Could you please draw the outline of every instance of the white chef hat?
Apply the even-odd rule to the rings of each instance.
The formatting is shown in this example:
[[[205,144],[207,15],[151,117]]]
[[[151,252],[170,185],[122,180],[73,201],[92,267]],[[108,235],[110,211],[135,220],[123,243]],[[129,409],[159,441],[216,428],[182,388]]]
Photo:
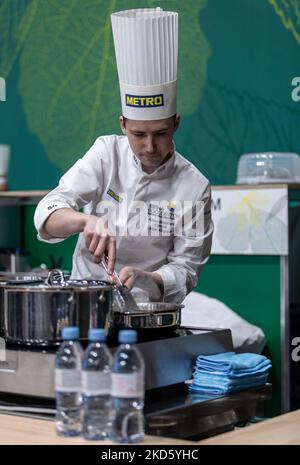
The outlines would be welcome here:
[[[170,117],[176,113],[176,91],[177,69],[178,39],[178,13],[165,11],[160,8],[145,8],[128,10],[112,13],[111,18],[121,96],[122,112],[125,117],[136,120],[156,120]]]

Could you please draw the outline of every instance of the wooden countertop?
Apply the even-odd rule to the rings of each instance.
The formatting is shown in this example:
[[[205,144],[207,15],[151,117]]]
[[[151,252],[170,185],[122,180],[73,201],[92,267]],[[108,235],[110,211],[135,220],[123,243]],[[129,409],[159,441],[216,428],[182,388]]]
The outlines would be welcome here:
[[[196,442],[155,436],[145,436],[145,440],[140,445],[192,445],[197,447],[207,445],[300,445],[300,409],[289,413],[242,428],[237,429],[231,432],[218,435],[211,438]],[[81,437],[73,438],[64,438],[56,435],[54,422],[50,420],[35,419],[14,415],[0,414],[0,445],[79,445],[109,445],[114,444],[110,441],[88,441]]]
[[[0,414],[0,445],[109,445],[114,444],[110,441],[88,441],[81,437],[69,438],[60,437],[56,435],[54,422],[50,420],[36,419],[13,415]],[[143,442],[137,444],[146,445],[195,445],[194,442],[180,440],[154,436],[146,436]]]
[[[198,442],[197,445],[300,445],[300,409],[292,412],[242,428],[237,429],[234,431],[215,436]]]

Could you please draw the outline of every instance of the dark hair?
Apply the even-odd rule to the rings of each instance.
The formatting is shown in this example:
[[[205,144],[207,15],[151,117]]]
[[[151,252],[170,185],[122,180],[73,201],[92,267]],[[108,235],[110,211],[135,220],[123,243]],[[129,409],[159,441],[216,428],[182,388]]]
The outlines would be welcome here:
[[[128,122],[128,118],[126,118],[126,117],[122,115],[124,123],[125,127],[126,125],[127,120]],[[175,125],[177,113],[176,113],[172,116],[174,124]]]

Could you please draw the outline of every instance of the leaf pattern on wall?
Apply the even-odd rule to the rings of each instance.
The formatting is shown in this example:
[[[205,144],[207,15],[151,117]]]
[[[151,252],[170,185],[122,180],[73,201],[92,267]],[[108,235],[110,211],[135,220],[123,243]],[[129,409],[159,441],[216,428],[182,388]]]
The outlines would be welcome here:
[[[286,196],[283,196],[279,198],[272,207],[266,219],[266,221],[268,221],[274,217],[284,209],[286,205]]]
[[[255,254],[266,254],[264,253],[277,254],[287,248],[286,239],[287,241],[287,226],[281,219],[276,216],[286,205],[287,200],[285,195],[277,200],[270,211],[266,211],[259,207],[267,204],[268,199],[258,192],[252,191],[247,195],[242,197],[240,202],[233,204],[231,210],[232,212],[219,220],[216,232],[216,237],[222,247],[230,253],[242,253],[246,251]]]
[[[249,229],[246,216],[242,214],[235,213],[231,213],[224,218],[220,219],[216,233],[216,237],[223,248],[228,251],[235,250],[244,251],[248,248],[249,242]]]
[[[30,27],[27,20],[26,39],[20,55],[20,77],[19,90],[30,131],[38,137],[44,147],[49,159],[63,169],[69,166],[84,153],[99,135],[115,133],[119,133],[120,98],[110,20],[110,14],[114,11],[140,7],[142,2],[131,0],[28,0],[21,21],[25,18],[25,11],[31,20]],[[206,67],[210,49],[199,25],[199,13],[206,5],[206,0],[200,0],[183,2],[179,0],[164,0],[160,1],[144,0],[142,7],[159,7],[179,12],[179,55],[178,78],[178,107],[182,114],[192,114],[199,106],[206,75]],[[15,34],[17,42],[21,44],[22,29],[17,26]],[[0,61],[0,74],[3,66]],[[2,63],[6,60],[3,56]]]
[[[251,250],[254,254],[267,253],[265,252],[278,254],[281,250],[286,249],[286,233],[287,227],[282,220],[274,216],[270,217],[268,212],[256,208],[252,208],[251,215],[255,215],[256,220],[259,219],[259,222],[253,222],[250,216],[249,241],[251,246]]]
[[[183,155],[187,156],[208,178],[214,184],[222,184],[226,178],[227,184],[236,183],[238,161],[240,156],[245,153],[269,151],[288,152],[299,152],[299,142],[300,108],[298,109],[244,93],[235,91],[210,80],[206,85],[200,107],[192,117],[186,119],[184,129],[181,133],[181,141],[179,149],[184,148]]]
[[[298,44],[300,44],[300,0],[268,0],[273,7],[276,13],[280,18],[283,24],[286,29],[291,31],[293,36]]]
[[[0,0],[0,75],[7,78],[25,42],[34,20],[37,9],[37,0]]]

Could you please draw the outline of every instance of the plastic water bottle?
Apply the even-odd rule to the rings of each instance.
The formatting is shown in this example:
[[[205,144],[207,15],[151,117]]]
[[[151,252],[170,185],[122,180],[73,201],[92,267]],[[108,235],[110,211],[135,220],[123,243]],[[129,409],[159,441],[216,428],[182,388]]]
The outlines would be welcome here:
[[[145,373],[144,362],[140,353],[135,345],[137,338],[137,333],[133,330],[121,330],[119,333],[119,341],[120,345],[115,354],[112,369],[112,398],[113,414],[111,440],[120,443],[141,441],[144,437],[144,419],[143,415],[144,399],[144,377]]]
[[[90,439],[106,439],[109,435],[111,424],[111,373],[112,357],[105,343],[106,335],[104,329],[93,329],[89,331],[89,344],[85,351],[82,363],[82,384],[83,406],[83,424],[82,431],[85,438]]]
[[[55,379],[56,401],[56,430],[59,435],[68,436],[77,436],[81,434],[81,369],[82,349],[78,340],[79,336],[79,329],[76,327],[68,327],[63,329],[62,335],[63,341],[56,355],[55,366]]]

